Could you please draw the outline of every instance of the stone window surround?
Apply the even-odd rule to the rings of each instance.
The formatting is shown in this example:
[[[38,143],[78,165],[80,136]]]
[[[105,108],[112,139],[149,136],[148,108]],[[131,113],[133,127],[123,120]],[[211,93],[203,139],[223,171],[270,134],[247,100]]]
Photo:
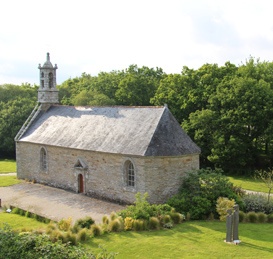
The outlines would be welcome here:
[[[123,181],[125,190],[134,192],[136,191],[137,179],[137,173],[136,166],[134,162],[131,158],[127,157],[125,159],[124,157],[123,167],[122,172],[123,170]],[[129,185],[128,181],[129,171],[129,167],[128,163],[132,164],[134,171],[134,185]]]
[[[47,174],[48,168],[48,154],[47,150],[43,145],[40,149],[40,171],[42,172],[46,172]]]

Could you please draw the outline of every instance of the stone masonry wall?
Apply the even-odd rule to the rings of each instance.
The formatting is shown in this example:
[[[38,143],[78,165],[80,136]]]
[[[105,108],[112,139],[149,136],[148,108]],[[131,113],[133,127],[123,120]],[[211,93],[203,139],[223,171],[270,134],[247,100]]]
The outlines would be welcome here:
[[[20,179],[27,179],[52,186],[78,192],[79,190],[78,175],[82,173],[84,180],[84,192],[85,194],[122,202],[131,203],[135,202],[135,195],[138,191],[142,193],[148,192],[150,201],[154,203],[164,202],[172,194],[176,193],[181,184],[181,178],[188,170],[199,168],[199,155],[167,158],[163,157],[159,158],[155,157],[136,157],[87,151],[34,144],[22,142],[17,142],[16,148],[17,154],[17,174]],[[128,159],[133,163],[135,168],[136,182],[135,187],[126,186],[124,170],[123,165]],[[44,171],[40,169],[40,151],[43,146],[47,150],[48,170]],[[75,166],[79,160],[88,167],[86,169]]]

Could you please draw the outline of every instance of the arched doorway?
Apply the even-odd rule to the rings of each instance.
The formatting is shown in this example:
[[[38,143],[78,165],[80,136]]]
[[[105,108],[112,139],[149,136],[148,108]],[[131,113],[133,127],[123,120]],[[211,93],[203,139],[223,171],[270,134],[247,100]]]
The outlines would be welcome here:
[[[80,174],[78,176],[78,191],[79,193],[83,193],[84,191],[84,181],[83,176],[84,175]]]

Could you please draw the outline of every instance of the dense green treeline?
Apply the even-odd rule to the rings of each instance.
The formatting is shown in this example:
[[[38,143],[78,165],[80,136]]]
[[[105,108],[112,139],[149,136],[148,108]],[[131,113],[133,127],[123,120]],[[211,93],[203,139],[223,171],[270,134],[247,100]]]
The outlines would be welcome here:
[[[211,166],[235,172],[251,171],[257,168],[266,168],[270,166],[273,158],[273,63],[249,58],[245,63],[238,66],[227,62],[222,67],[215,64],[206,64],[195,70],[184,66],[180,74],[165,74],[161,68],[138,67],[132,64],[129,68],[120,71],[102,72],[95,76],[84,73],[79,77],[67,80],[58,86],[60,95],[60,103],[67,105],[122,105],[139,106],[168,104],[169,108],[181,125],[202,149],[201,160],[202,167]],[[0,87],[0,140],[0,155],[14,155],[14,145],[10,142],[34,106],[36,99],[36,88],[28,85],[17,86],[5,85]],[[16,110],[21,105],[25,108]],[[6,137],[6,141],[1,141]]]

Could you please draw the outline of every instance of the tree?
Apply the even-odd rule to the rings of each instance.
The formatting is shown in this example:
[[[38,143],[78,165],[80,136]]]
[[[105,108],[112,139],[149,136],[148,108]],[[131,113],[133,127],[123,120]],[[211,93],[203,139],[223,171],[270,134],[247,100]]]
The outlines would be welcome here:
[[[273,189],[273,171],[272,169],[268,171],[262,170],[256,171],[256,179],[261,180],[263,183],[268,189],[268,203],[270,202],[271,192]]]
[[[35,105],[37,97],[37,86],[32,87],[26,83],[21,86],[11,85],[1,85],[0,88],[0,139],[0,157],[15,157],[15,149],[14,138],[25,121],[31,112]]]
[[[120,82],[117,90],[115,96],[118,104],[124,105],[145,106],[151,104],[150,100],[154,95],[156,90],[159,85],[160,80],[164,77],[164,71],[160,68],[155,69],[146,67],[139,68],[135,65],[131,65],[125,72],[125,76]]]

